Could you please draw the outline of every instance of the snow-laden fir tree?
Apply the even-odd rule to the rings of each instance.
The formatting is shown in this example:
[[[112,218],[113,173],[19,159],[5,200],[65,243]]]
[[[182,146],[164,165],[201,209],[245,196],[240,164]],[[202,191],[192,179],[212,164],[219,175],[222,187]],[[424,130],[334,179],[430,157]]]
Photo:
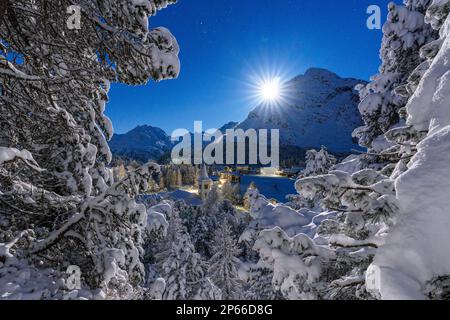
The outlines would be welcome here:
[[[169,255],[172,248],[173,243],[177,241],[183,234],[187,233],[186,227],[184,225],[182,220],[179,215],[179,211],[175,208],[175,204],[171,203],[171,209],[164,212],[168,224],[164,236],[157,241],[158,239],[154,237],[151,239],[155,243],[149,243],[146,247],[147,250],[150,250],[152,257],[150,260],[154,265],[159,272],[162,272],[164,263]]]
[[[245,298],[251,300],[262,300],[266,301],[271,300],[283,300],[283,294],[273,286],[273,282],[274,272],[268,268],[262,267],[257,265],[249,271],[250,277],[249,281],[248,288],[245,293]]]
[[[299,176],[305,178],[305,177],[314,176],[318,175],[325,174],[336,164],[337,160],[333,155],[328,152],[326,147],[322,146],[319,151],[313,149],[306,151],[306,166]],[[303,208],[314,209],[318,209],[320,199],[320,195],[318,194],[313,198],[307,198],[299,194],[293,194],[286,197],[288,202],[287,205],[294,209],[298,210]]]
[[[190,230],[193,241],[199,253],[209,259],[213,254],[210,245],[213,239],[215,231],[224,223],[229,224],[234,238],[237,239],[244,228],[244,223],[238,216],[234,206],[228,199],[223,199],[221,194],[216,186],[214,186],[208,195],[200,211],[196,211],[194,215],[186,216],[187,224],[192,226]]]
[[[420,66],[419,70],[423,70],[425,61],[420,55],[420,48],[429,41],[436,38],[436,33],[425,21],[424,16],[426,9],[430,4],[432,0],[406,1],[404,5],[389,4],[389,12],[387,21],[383,27],[383,39],[380,54],[382,61],[378,75],[373,76],[371,83],[364,87],[360,87],[361,102],[359,109],[366,125],[354,131],[354,136],[358,138],[361,145],[375,150],[375,152],[380,152],[387,147],[383,135],[404,116],[404,107],[411,93],[406,84],[413,71]]]
[[[319,152],[313,149],[306,152],[306,167],[302,174],[303,176],[307,176],[316,175],[327,173],[332,166],[336,164],[336,158],[332,155],[328,153],[326,147],[322,146]]]
[[[202,210],[207,214],[211,214],[215,211],[215,207],[217,203],[221,201],[222,199],[219,189],[217,185],[213,185],[208,193],[206,198],[204,202],[203,201]]]
[[[206,277],[207,265],[201,256],[196,252],[194,247],[187,232],[183,230],[175,241],[171,243],[171,247],[163,261],[161,276],[166,280],[166,287],[162,298],[168,300],[190,300],[194,299],[207,300],[211,300],[220,299],[221,293],[219,289]]]
[[[111,1],[27,0],[4,1],[4,15],[0,22],[1,51],[0,56],[0,128],[0,234],[2,270],[33,269],[32,275],[39,274],[39,269],[64,271],[69,264],[81,267],[83,286],[102,289],[110,296],[126,296],[132,286],[140,284],[143,278],[143,268],[140,260],[142,240],[141,231],[145,224],[146,215],[145,208],[134,201],[135,195],[146,190],[151,176],[157,173],[157,168],[148,166],[134,171],[120,181],[114,181],[112,171],[106,167],[112,158],[107,142],[113,132],[110,120],[104,114],[110,83],[117,82],[134,85],[176,77],[179,69],[178,44],[169,31],[163,28],[149,29],[149,17],[176,0]],[[81,6],[81,29],[68,30],[66,9],[73,4]],[[22,290],[34,292],[36,298],[58,294],[58,289],[50,291],[40,287],[26,287],[18,284],[13,291],[5,293],[12,296]]]
[[[259,191],[257,188],[256,184],[253,182],[251,182],[245,193],[243,198],[243,202],[244,208],[248,210],[251,209],[252,200],[257,196],[255,195],[259,195]]]
[[[162,295],[163,299],[174,300],[186,299],[190,300],[195,299],[220,299],[220,290],[215,287],[210,280],[206,277],[207,265],[203,257],[197,253],[183,220],[180,216],[180,210],[186,210],[186,206],[181,203],[162,203],[151,208],[149,212],[155,214],[161,211],[167,219],[167,224],[162,226],[165,231],[163,239],[151,238],[154,242],[146,243],[148,279],[147,281],[151,290],[157,284],[159,278],[164,279],[165,287]],[[153,222],[152,227],[154,228],[157,224]]]
[[[420,49],[421,58],[428,60],[425,66],[410,79],[410,88],[415,90],[406,106],[407,120],[404,126],[387,133],[391,138],[414,156],[397,167],[395,178],[396,193],[400,208],[395,224],[391,229],[384,246],[377,251],[374,261],[368,269],[366,279],[367,287],[374,297],[385,299],[448,299],[450,272],[448,225],[450,224],[448,210],[450,203],[448,195],[449,185],[450,123],[450,69],[449,65],[450,47],[450,0],[434,0],[427,10],[425,19],[433,28],[439,31],[440,38],[427,44]]]
[[[219,214],[218,206],[222,200],[217,186],[213,186],[200,209],[195,215],[187,216],[186,219],[186,223],[190,228],[190,234],[197,250],[200,254],[208,259],[212,256],[209,245],[213,238],[214,231],[217,229],[221,221]]]
[[[239,203],[240,199],[239,192],[239,184],[234,184],[230,182],[227,182],[222,185],[221,190],[222,198],[230,201],[235,204]]]
[[[210,278],[217,287],[221,289],[223,299],[228,300],[237,300],[243,297],[243,284],[239,277],[238,271],[241,263],[238,257],[240,254],[240,250],[237,243],[232,234],[231,228],[228,223],[225,222],[215,231],[213,240],[211,244],[211,251],[213,255],[209,261],[209,265],[208,274]]]

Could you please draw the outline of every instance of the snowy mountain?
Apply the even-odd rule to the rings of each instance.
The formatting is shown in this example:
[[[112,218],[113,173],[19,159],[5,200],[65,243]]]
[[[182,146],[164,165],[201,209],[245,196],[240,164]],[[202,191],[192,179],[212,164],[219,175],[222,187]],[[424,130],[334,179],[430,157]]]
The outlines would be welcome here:
[[[112,152],[115,157],[117,157],[134,160],[142,162],[146,162],[149,160],[158,160],[173,147],[170,137],[162,129],[146,125],[141,125],[125,134],[115,134],[109,144]]]
[[[277,106],[273,106],[265,104],[256,107],[238,127],[245,130],[252,128],[257,129],[280,129],[280,144],[307,148],[312,147],[319,148],[323,145],[333,152],[346,152],[354,148],[358,148],[357,144],[352,140],[352,131],[363,123],[358,110],[359,97],[358,92],[354,89],[356,85],[365,83],[364,81],[350,78],[343,78],[325,69],[311,68],[306,73],[287,82],[284,87],[285,97],[284,102]]]
[[[239,122],[230,122],[222,126],[219,130],[224,134],[226,133],[226,130],[231,129],[235,129],[239,124]]]
[[[352,140],[352,131],[363,124],[358,109],[359,95],[354,86],[366,83],[362,80],[341,78],[336,74],[324,69],[311,68],[306,73],[291,80],[285,84],[286,102],[278,106],[261,105],[254,109],[242,123],[230,122],[219,129],[223,133],[228,129],[240,128],[246,130],[251,128],[258,129],[280,129],[280,142],[284,151],[287,147],[296,148],[288,152],[282,152],[281,158],[284,159],[294,156],[302,159],[306,149],[311,148],[319,148],[324,144],[332,153],[345,153],[354,148],[358,150],[359,146]],[[144,162],[151,160],[158,160],[169,152],[173,145],[168,135],[161,129],[146,125],[142,125],[125,134],[114,135],[109,145],[115,157]]]

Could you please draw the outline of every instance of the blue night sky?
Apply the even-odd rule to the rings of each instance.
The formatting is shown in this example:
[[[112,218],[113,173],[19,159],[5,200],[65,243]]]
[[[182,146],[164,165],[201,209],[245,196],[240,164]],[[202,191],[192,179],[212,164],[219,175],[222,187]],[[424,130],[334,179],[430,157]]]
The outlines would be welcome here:
[[[368,5],[377,4],[382,8],[383,24],[387,13],[388,0],[181,0],[178,4],[170,6],[150,20],[151,27],[164,26],[171,30],[180,44],[181,75],[177,80],[170,80],[139,87],[113,85],[106,113],[112,119],[116,133],[124,133],[139,125],[146,124],[162,128],[169,134],[175,129],[182,128],[193,130],[193,122],[201,119],[204,123],[204,129],[217,128],[230,121],[243,121],[256,102],[251,99],[252,74],[280,73],[285,81],[313,67],[326,68],[344,77],[353,77],[367,80],[377,72],[380,62],[378,56],[382,34],[380,30],[369,30],[366,26]]]

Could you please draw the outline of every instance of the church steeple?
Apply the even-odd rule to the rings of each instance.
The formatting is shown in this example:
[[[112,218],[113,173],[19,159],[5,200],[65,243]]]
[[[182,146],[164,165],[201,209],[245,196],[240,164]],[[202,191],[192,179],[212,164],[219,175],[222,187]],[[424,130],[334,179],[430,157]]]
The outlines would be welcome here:
[[[213,182],[209,177],[206,166],[207,165],[203,164],[199,175],[198,182],[198,188],[199,194],[203,200],[205,200],[208,194],[211,189]]]
[[[208,176],[206,165],[203,164],[202,167],[201,172],[199,176],[199,181],[208,180],[210,180],[209,175]]]

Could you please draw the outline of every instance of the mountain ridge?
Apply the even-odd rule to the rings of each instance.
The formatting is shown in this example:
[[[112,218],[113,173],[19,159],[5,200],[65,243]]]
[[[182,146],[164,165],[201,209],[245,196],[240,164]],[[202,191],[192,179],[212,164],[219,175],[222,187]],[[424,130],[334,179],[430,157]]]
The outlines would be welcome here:
[[[360,149],[358,145],[352,138],[352,131],[362,124],[358,108],[359,96],[355,88],[358,84],[365,84],[366,81],[353,78],[343,78],[331,71],[321,68],[310,68],[303,74],[297,76],[287,82],[284,89],[287,97],[278,106],[260,105],[253,109],[242,122],[229,122],[221,127],[220,131],[224,134],[227,129],[280,129],[280,144],[286,150],[294,150],[296,154],[303,154],[306,149],[317,148],[325,145],[332,153],[350,153],[352,149]],[[141,125],[124,134],[115,134],[110,143],[111,150],[116,158],[121,158],[143,162],[151,160],[157,161],[168,154],[173,146],[169,135],[162,129],[148,125]]]
[[[135,160],[141,162],[146,162],[150,160],[158,161],[166,153],[171,150],[173,145],[170,138],[165,131],[159,128],[148,125],[141,125],[124,134],[114,134],[109,144],[111,150],[115,158],[121,158],[127,160]]]

